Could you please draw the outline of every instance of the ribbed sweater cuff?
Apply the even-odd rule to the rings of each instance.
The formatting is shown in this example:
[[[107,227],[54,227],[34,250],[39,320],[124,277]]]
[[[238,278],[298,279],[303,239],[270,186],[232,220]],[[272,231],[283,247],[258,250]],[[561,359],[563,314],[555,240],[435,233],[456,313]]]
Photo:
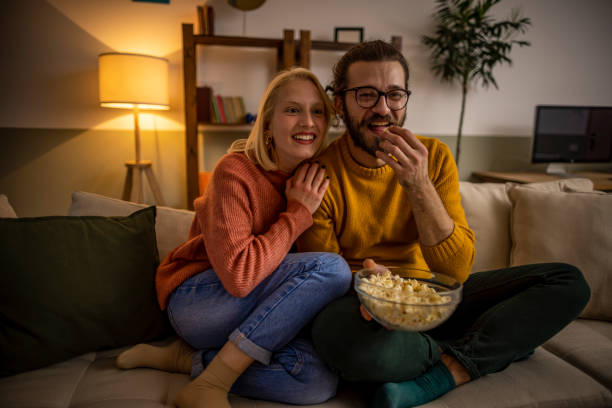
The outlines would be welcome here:
[[[309,228],[313,223],[313,218],[311,213],[309,209],[302,204],[296,201],[290,200],[287,204],[287,208],[286,212],[289,213],[294,214],[295,218],[294,219],[296,227],[298,231],[298,236]]]
[[[460,228],[459,229],[455,223],[453,231],[450,236],[438,244],[433,246],[427,246],[421,245],[422,252],[426,259],[437,259],[442,260],[454,258],[458,252],[462,249],[464,245],[465,237]]]

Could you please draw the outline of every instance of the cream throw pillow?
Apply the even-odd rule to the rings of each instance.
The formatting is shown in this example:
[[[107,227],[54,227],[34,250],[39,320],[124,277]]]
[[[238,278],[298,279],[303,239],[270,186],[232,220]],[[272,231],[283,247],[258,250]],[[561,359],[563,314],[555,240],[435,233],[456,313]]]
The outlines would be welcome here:
[[[460,181],[460,193],[468,224],[475,235],[475,258],[471,273],[497,269],[509,266],[511,247],[510,221],[511,203],[507,194],[507,190],[519,184],[511,183],[476,183]],[[521,185],[528,188],[546,191],[593,191],[593,184],[591,180],[576,178]]]
[[[565,262],[576,266],[582,271],[591,289],[591,298],[581,316],[596,319],[612,320],[612,243],[612,195],[596,193],[541,191],[521,186],[513,186],[508,192],[512,204],[511,229],[513,244],[510,261],[512,266],[517,265],[544,262]]]
[[[506,192],[506,186],[501,183],[475,183],[460,181],[460,188],[461,201],[465,212],[468,225],[475,235],[475,258],[471,273],[508,267],[509,263],[509,256],[511,248],[510,227],[510,218],[511,204]]]
[[[17,216],[14,210],[10,204],[6,195],[2,194],[0,194],[0,218],[17,218]]]
[[[170,207],[158,206],[156,220],[155,228],[160,261],[171,251],[186,241],[195,213],[192,211],[180,209],[175,209]],[[101,216],[125,216],[130,214],[137,210],[148,207],[148,205],[134,203],[108,197],[93,193],[78,191],[72,193],[72,199],[70,207],[67,215],[74,216],[92,215]]]

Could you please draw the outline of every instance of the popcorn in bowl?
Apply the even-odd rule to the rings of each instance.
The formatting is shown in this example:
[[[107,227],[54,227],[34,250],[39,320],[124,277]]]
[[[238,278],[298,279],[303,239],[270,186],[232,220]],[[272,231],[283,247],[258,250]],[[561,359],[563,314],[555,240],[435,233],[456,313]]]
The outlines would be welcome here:
[[[427,271],[408,268],[392,268],[380,273],[365,268],[356,273],[354,287],[362,304],[371,316],[381,324],[389,328],[410,331],[425,331],[433,328],[444,322],[455,310],[461,299],[462,287],[460,283],[448,276]]]

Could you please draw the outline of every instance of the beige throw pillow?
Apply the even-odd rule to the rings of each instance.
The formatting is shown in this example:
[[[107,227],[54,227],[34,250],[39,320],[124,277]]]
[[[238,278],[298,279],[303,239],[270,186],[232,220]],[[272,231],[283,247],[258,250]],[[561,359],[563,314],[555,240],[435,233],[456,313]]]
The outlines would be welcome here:
[[[0,194],[0,218],[18,218],[14,210],[10,204],[6,195],[2,194]]]
[[[460,181],[460,192],[462,205],[465,211],[468,224],[475,235],[475,258],[472,272],[477,272],[507,267],[509,263],[509,256],[511,247],[510,230],[510,218],[511,204],[508,198],[505,185],[501,183],[475,183]]]
[[[471,272],[477,272],[502,268],[509,266],[511,247],[510,220],[511,204],[506,191],[520,184],[512,183],[476,183],[460,181],[460,193],[468,224],[475,235],[475,260]],[[526,184],[519,186],[544,191],[593,191],[593,183],[590,179],[573,178],[546,182]]]
[[[194,217],[195,212],[186,210],[160,206],[157,209],[157,214],[155,227],[160,261],[164,259],[167,254],[187,240],[189,231]],[[139,204],[116,199],[92,193],[79,191],[72,193],[72,201],[67,215],[74,216],[92,215],[103,216],[126,216],[139,209],[149,207],[145,204]]]
[[[577,266],[583,273],[591,289],[591,299],[581,316],[596,319],[612,320],[612,243],[612,195],[580,192],[572,193],[549,191],[541,191],[522,186],[513,186],[508,192],[512,204],[511,233],[513,242],[510,263],[516,265],[544,262],[564,262]]]

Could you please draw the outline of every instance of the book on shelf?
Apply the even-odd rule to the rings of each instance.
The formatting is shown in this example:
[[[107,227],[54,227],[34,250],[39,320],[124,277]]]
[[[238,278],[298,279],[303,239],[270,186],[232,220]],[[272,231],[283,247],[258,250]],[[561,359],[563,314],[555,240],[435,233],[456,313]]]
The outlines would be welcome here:
[[[221,120],[217,123],[227,124],[227,118],[225,112],[225,110],[223,104],[223,100],[221,95],[216,95],[217,106],[219,114],[219,119]]]
[[[229,123],[231,124],[236,123],[236,119],[234,111],[233,104],[231,100],[232,97],[228,96],[222,96],[222,98],[223,106],[226,117],[227,122],[225,123]]]
[[[216,123],[221,123],[218,105],[216,97],[212,97],[211,100],[211,104],[213,109],[211,119],[211,121],[209,122],[213,123],[218,124]]]
[[[212,122],[212,116],[211,114],[213,109],[212,104],[212,89],[206,85],[202,87],[197,87],[196,92],[196,100],[197,122]]]
[[[231,98],[231,99],[233,106],[235,117],[235,123],[243,124],[245,121],[246,112],[244,111],[244,107],[243,98],[238,96],[236,96]]]

